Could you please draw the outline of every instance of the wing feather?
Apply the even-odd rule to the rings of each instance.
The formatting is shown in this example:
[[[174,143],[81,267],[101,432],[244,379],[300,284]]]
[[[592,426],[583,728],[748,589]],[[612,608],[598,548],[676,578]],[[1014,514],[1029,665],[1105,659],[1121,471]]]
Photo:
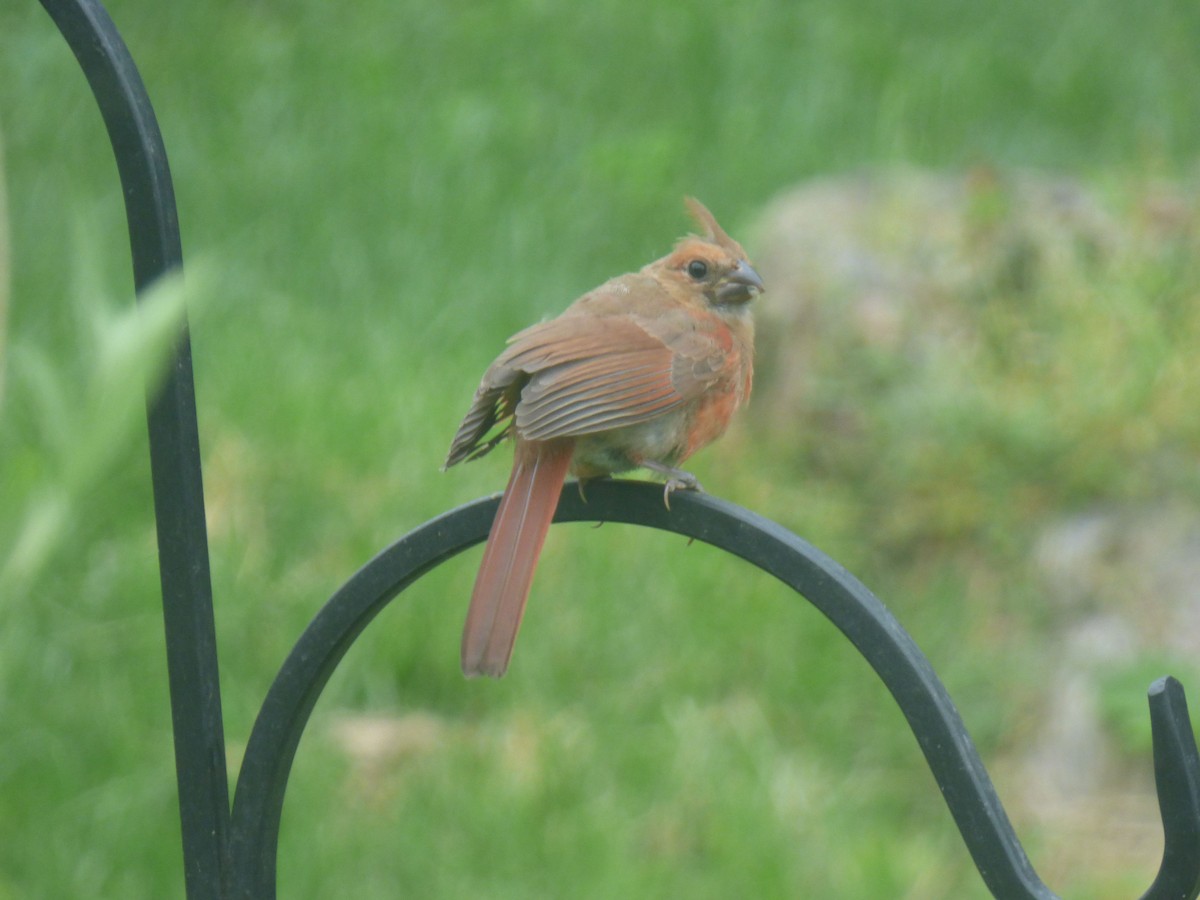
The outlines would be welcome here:
[[[568,313],[518,332],[485,374],[471,410],[456,436],[448,464],[482,455],[511,430],[531,441],[575,436],[643,423],[674,410],[701,395],[725,375],[731,360],[720,329],[697,327],[696,318],[679,309],[675,314],[646,319],[630,314],[595,316]],[[489,430],[502,428],[497,436],[487,440]]]
[[[678,395],[673,388],[650,384],[598,397],[586,402],[570,402],[557,405],[552,412],[527,423],[521,420],[518,409],[518,430],[527,438],[541,440],[563,435],[583,435],[611,428],[615,417],[621,417],[624,424],[632,424],[661,414],[679,404]]]
[[[513,354],[524,361],[536,355],[545,366],[531,373],[515,412],[516,430],[525,438],[540,440],[590,433],[612,427],[605,424],[618,415],[628,424],[644,421],[687,402],[672,382],[674,355],[667,345],[626,316],[584,320],[567,316],[531,337],[554,340],[553,347]]]
[[[551,381],[546,389],[536,391],[529,389],[523,395],[517,411],[518,421],[521,428],[531,427],[556,415],[564,409],[574,405],[590,406],[600,402],[618,402],[647,390],[675,392],[669,381],[669,371],[634,372],[627,377],[622,376],[607,376],[573,380],[565,386]]]

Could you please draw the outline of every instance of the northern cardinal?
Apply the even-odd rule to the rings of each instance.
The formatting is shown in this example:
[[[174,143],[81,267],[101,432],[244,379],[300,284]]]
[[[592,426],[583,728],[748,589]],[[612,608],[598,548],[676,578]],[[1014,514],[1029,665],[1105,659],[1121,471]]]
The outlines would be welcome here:
[[[465,675],[501,677],[507,669],[528,596],[533,573],[569,471],[582,481],[642,467],[666,478],[664,501],[677,489],[700,490],[698,479],[676,466],[721,435],[751,391],[754,329],[748,302],[763,290],[763,282],[749,263],[741,246],[726,234],[703,204],[689,197],[686,204],[704,234],[682,238],[671,253],[635,272],[616,277],[579,298],[558,317],[529,327],[509,339],[507,349],[490,365],[454,438],[443,468],[484,455],[506,437],[515,437],[514,467],[491,529],[473,592],[462,638],[461,659]]]

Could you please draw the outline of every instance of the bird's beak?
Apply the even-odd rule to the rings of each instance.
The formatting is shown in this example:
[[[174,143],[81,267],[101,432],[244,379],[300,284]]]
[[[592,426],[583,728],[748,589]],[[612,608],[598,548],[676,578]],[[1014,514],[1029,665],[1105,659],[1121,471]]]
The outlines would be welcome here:
[[[741,261],[725,278],[718,289],[718,300],[722,302],[746,302],[765,290],[764,284],[758,273],[745,261]]]

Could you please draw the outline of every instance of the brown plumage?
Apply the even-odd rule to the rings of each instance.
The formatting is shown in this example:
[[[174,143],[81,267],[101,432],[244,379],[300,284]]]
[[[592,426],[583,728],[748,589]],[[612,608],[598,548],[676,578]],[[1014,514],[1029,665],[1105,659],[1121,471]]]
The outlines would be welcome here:
[[[688,206],[704,234],[683,238],[671,253],[636,272],[616,277],[578,299],[558,317],[518,332],[484,375],[471,406],[451,444],[445,467],[484,455],[506,437],[515,437],[514,467],[490,533],[471,601],[461,643],[464,674],[500,677],[507,668],[536,564],[568,471],[583,480],[644,467],[666,478],[664,500],[675,489],[700,489],[696,479],[676,466],[723,433],[735,411],[750,395],[753,366],[753,326],[748,302],[764,288],[741,246],[728,236],[703,205],[688,197]]]

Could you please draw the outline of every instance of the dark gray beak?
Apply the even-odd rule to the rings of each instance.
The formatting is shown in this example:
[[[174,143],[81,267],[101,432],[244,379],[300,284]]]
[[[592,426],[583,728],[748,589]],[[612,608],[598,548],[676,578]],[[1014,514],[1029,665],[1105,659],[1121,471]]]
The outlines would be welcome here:
[[[717,292],[719,302],[746,302],[766,289],[760,275],[745,261],[741,261],[723,280]]]

